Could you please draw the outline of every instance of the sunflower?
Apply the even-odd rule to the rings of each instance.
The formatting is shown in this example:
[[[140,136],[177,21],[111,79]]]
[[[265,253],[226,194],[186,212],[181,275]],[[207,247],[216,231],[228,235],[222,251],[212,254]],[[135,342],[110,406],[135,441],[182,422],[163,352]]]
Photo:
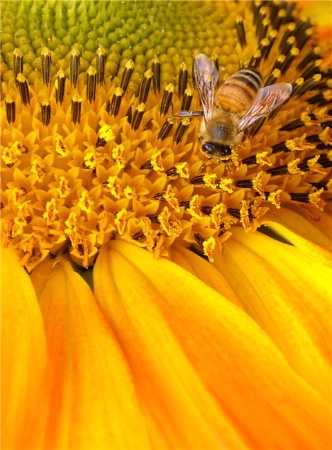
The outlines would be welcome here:
[[[177,449],[181,450],[244,449],[328,449],[331,445],[331,198],[331,48],[326,29],[320,29],[295,2],[227,2],[153,1],[117,2],[1,1],[2,25],[1,181],[2,395],[2,448],[6,450]],[[232,147],[228,158],[209,158],[201,152],[200,99],[192,65],[200,53],[208,56],[221,83],[242,68],[259,70],[265,86],[288,82],[292,93],[282,105],[247,128],[242,142]],[[314,9],[330,19],[329,3],[315,2]]]

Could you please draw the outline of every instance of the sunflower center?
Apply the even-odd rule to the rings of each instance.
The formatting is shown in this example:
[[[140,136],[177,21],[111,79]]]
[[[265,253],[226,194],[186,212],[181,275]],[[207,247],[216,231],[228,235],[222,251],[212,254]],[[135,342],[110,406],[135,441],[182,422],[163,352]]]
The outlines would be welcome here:
[[[85,46],[74,18],[95,15],[94,25],[107,23],[100,12],[110,16],[112,7],[101,1],[99,11],[90,11],[92,3],[79,2],[69,6],[63,3],[47,4],[48,25],[60,10],[71,8],[73,28],[66,37],[55,26],[50,39],[40,36],[31,41],[30,33],[22,27],[18,33],[23,38],[20,46],[12,50],[8,23],[14,20],[14,11],[7,7],[5,17],[4,67],[2,88],[4,93],[1,109],[3,127],[1,151],[2,163],[2,231],[5,243],[13,245],[21,255],[22,262],[29,271],[48,255],[66,253],[78,264],[87,267],[93,264],[100,247],[111,239],[124,239],[166,258],[172,244],[195,246],[212,261],[216,246],[220,248],[229,237],[234,226],[242,226],[247,232],[257,230],[266,211],[304,206],[312,216],[322,210],[331,190],[331,84],[319,50],[311,42],[312,27],[309,19],[298,17],[292,5],[276,2],[263,6],[254,1],[251,5],[218,2],[211,6],[182,1],[182,8],[193,7],[191,18],[200,17],[199,28],[195,20],[181,25],[182,15],[173,17],[173,28],[168,26],[171,11],[167,11],[163,2],[154,3],[150,24],[141,24],[121,3],[125,20],[104,37],[93,37],[93,31],[87,31]],[[201,151],[200,132],[200,101],[192,71],[193,50],[198,48],[210,55],[219,73],[219,85],[242,66],[259,70],[265,86],[278,82],[292,83],[292,95],[288,102],[246,129],[241,143],[230,147],[227,158],[209,158]],[[16,13],[23,14],[28,4],[36,10],[42,3],[21,2]],[[31,52],[38,46],[38,66],[33,71]],[[189,34],[184,47],[176,45],[184,29]],[[162,32],[155,23],[164,25],[164,43],[156,33]],[[136,7],[144,8],[147,2],[136,2]],[[124,27],[128,38],[120,37]],[[69,50],[63,59],[64,45]]]

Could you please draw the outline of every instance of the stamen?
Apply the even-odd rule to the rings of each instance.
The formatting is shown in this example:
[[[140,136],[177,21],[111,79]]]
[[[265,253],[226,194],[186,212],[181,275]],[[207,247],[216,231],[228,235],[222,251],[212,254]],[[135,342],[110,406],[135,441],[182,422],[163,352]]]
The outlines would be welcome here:
[[[30,98],[28,84],[26,79],[22,73],[19,73],[17,76],[16,81],[17,79],[19,90],[20,96],[23,104],[26,105],[30,104]]]
[[[118,87],[117,87],[114,92],[111,100],[109,100],[106,107],[106,111],[107,111],[109,115],[114,115],[112,116],[116,117],[119,111],[124,92],[122,88]]]
[[[129,60],[125,65],[123,73],[122,72],[122,77],[120,82],[120,86],[123,91],[123,93],[125,93],[127,89],[132,73],[134,69],[135,64],[134,63],[132,60]]]
[[[284,32],[284,33],[279,45],[279,51],[284,52],[282,51],[289,37],[294,36],[294,33],[296,28],[296,24],[293,22],[289,24]]]
[[[262,57],[261,51],[258,49],[257,49],[250,59],[249,62],[248,67],[253,68],[257,68],[259,65],[261,61]]]
[[[131,122],[130,122],[133,129],[136,130],[137,130],[140,124],[145,110],[145,106],[144,103],[140,103],[136,109],[135,108],[134,113]]]
[[[106,53],[105,49],[101,46],[97,49],[96,54],[96,61],[97,79],[97,83],[100,85],[104,85],[105,79],[105,73],[106,57]]]
[[[81,113],[82,99],[79,95],[78,93],[74,93],[74,94],[71,101],[71,119],[74,124],[79,123],[80,123]]]
[[[170,83],[165,87],[163,95],[161,102],[160,110],[160,114],[163,115],[167,114],[167,112],[171,103],[173,95],[174,89],[174,85]]]
[[[161,140],[163,140],[168,136],[172,129],[175,122],[175,119],[172,115],[171,117],[168,117],[162,126],[158,134],[157,138]]]
[[[267,16],[268,12],[268,8],[265,6],[261,6],[263,7],[260,7],[257,13],[257,18],[256,16],[255,23],[256,25],[255,30],[257,38],[259,38],[261,27],[263,21]]]
[[[63,103],[65,90],[65,86],[66,78],[64,73],[62,69],[60,69],[57,74],[57,77],[55,81],[55,93],[56,103],[60,103],[60,105]]]
[[[312,65],[307,68],[301,76],[304,80],[306,80],[316,74],[320,73],[320,72],[319,68],[322,63],[322,59],[317,59]]]
[[[188,118],[184,118],[179,124],[175,132],[173,140],[178,144],[181,140],[184,134],[188,128],[190,123],[190,119]]]
[[[259,41],[263,40],[266,36],[270,25],[270,19],[266,18],[265,17],[262,21],[262,22],[259,27],[258,36],[258,41]]]
[[[144,74],[142,81],[139,87],[138,94],[139,103],[145,103],[148,95],[151,83],[153,77],[153,73],[151,69],[148,69]]]
[[[268,86],[275,83],[277,79],[281,76],[281,71],[278,69],[274,69],[270,75],[269,76],[264,85],[264,86]]]
[[[247,45],[246,38],[245,30],[244,25],[243,18],[240,16],[238,16],[236,20],[236,27],[238,39],[241,46],[243,49]]]
[[[287,18],[286,14],[287,14],[285,9],[280,9],[277,15],[271,17],[273,29],[280,29],[281,26],[286,19]]]
[[[51,52],[47,47],[43,47],[41,53],[41,68],[42,82],[44,85],[49,86],[51,82]]]
[[[80,52],[75,48],[74,47],[70,53],[69,72],[69,78],[71,86],[77,87],[76,86],[78,82],[79,71],[80,61]]]
[[[184,95],[182,100],[181,109],[183,111],[189,111],[190,109],[191,104],[193,96],[193,90],[189,87],[185,90]]]
[[[297,66],[297,69],[301,70],[304,69],[305,66],[311,62],[313,62],[321,58],[320,53],[319,55],[320,49],[319,47],[315,47],[307,53]]]
[[[46,99],[42,101],[41,106],[42,122],[45,126],[49,125],[51,116],[51,107],[49,101]]]
[[[6,116],[8,123],[12,123],[15,122],[16,110],[15,103],[13,99],[10,95],[7,95],[5,99],[6,112]]]
[[[284,74],[285,74],[296,57],[299,55],[300,51],[297,47],[292,47],[294,48],[291,48],[290,52],[288,52],[286,57],[283,63],[281,64],[280,69],[281,73]]]
[[[96,100],[95,99],[96,95],[97,77],[97,71],[91,66],[90,66],[87,72],[86,88],[86,92],[87,100],[91,103]]]
[[[153,87],[154,93],[156,93],[160,92],[161,84],[161,65],[158,57],[156,56],[155,56],[152,63],[152,67],[153,77],[152,81],[153,83]]]
[[[180,66],[179,78],[178,83],[178,91],[179,97],[182,97],[184,94],[187,87],[188,76],[188,72],[186,64],[183,62]]]
[[[316,87],[315,85],[321,80],[321,74],[316,74],[307,80],[297,85],[294,90],[294,94],[298,97],[302,96],[304,93]],[[303,78],[300,79],[303,80]]]
[[[17,77],[19,73],[23,73],[23,55],[22,51],[18,48],[16,48],[13,52],[13,65],[15,82],[17,85],[18,83]]]

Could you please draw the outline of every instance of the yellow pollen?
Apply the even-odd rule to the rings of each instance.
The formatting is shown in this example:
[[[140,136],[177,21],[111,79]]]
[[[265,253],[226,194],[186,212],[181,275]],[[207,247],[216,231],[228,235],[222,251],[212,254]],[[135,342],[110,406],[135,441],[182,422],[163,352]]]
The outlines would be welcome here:
[[[84,157],[84,166],[87,168],[91,169],[95,169],[97,165],[98,159],[96,155],[98,154],[94,151],[90,151],[92,152],[88,152]]]
[[[162,161],[161,151],[158,151],[154,153],[151,158],[151,163],[154,171],[164,171],[164,168],[162,163],[163,159]]]
[[[189,169],[188,164],[187,162],[183,162],[175,165],[176,171],[179,175],[180,177],[185,179],[189,179]]]
[[[79,198],[78,205],[81,210],[87,213],[90,213],[92,210],[94,203],[94,201],[89,197],[89,193],[86,191],[82,191],[82,192]]]
[[[213,256],[213,252],[214,252],[216,246],[216,242],[215,238],[211,236],[206,240],[203,243],[203,249],[204,255],[206,255],[211,263],[214,262]]]
[[[112,157],[120,169],[126,168],[125,167],[127,162],[123,156],[124,151],[124,147],[122,144],[118,144],[112,151]]]
[[[328,145],[332,145],[332,129],[328,127],[326,127],[323,131],[323,132],[318,135],[320,140],[325,144]]]
[[[57,215],[59,212],[56,207],[56,201],[53,197],[46,205],[46,211],[43,215],[44,220],[45,219],[48,226],[52,225],[53,222],[57,219]]]
[[[299,158],[292,161],[287,164],[288,173],[292,175],[302,175],[306,172],[304,172],[298,167],[298,164],[301,160]]]
[[[273,192],[269,193],[268,197],[268,201],[278,209],[280,209],[281,203],[280,195],[281,195],[283,191],[279,189]]]
[[[60,198],[65,198],[69,195],[70,191],[70,187],[69,182],[64,176],[61,176],[59,182],[59,186],[57,189],[58,194]]]
[[[289,150],[294,151],[296,151],[311,150],[315,148],[315,145],[311,143],[306,141],[306,134],[303,134],[302,136],[295,138],[291,140],[286,140],[286,146]]]
[[[123,235],[124,232],[127,224],[127,221],[130,216],[130,215],[126,209],[124,208],[117,213],[114,221],[120,235]]]
[[[126,186],[123,190],[123,192],[124,196],[128,199],[132,199],[137,197],[135,190],[135,189],[130,186]]]
[[[205,173],[203,177],[203,180],[206,186],[210,188],[214,189],[218,188],[217,181],[217,175],[215,174]]]
[[[246,232],[250,231],[252,228],[250,223],[249,214],[249,207],[247,202],[245,201],[247,200],[242,200],[241,204],[242,204],[240,211],[240,215],[241,219],[240,220],[243,227]]]
[[[324,191],[322,188],[311,193],[309,193],[309,202],[314,205],[320,210],[322,211],[324,210],[325,202],[321,199],[321,195]]]
[[[178,198],[177,200],[176,194],[172,186],[169,184],[166,189],[166,191],[163,195],[163,197],[167,202],[174,210],[178,212],[180,210],[179,203]]]
[[[314,172],[315,173],[319,173],[324,175],[327,174],[327,170],[324,169],[321,165],[322,164],[316,163],[319,161],[320,157],[320,155],[317,155],[307,160],[307,165],[309,166],[310,170]]]
[[[233,193],[233,189],[229,186],[233,183],[233,179],[231,178],[223,178],[219,180],[218,185],[218,189],[219,187],[222,191],[230,193]]]
[[[106,183],[107,188],[108,188],[113,196],[118,199],[120,198],[122,192],[117,176],[109,176],[109,177]]]
[[[36,158],[32,161],[31,166],[31,173],[35,175],[36,175],[37,180],[38,182],[42,182],[44,179],[46,172],[43,161],[38,158]]]
[[[221,203],[219,203],[213,207],[211,213],[211,218],[212,222],[218,230],[223,222],[223,217],[226,212],[227,212],[227,208],[225,204]]]
[[[272,163],[269,157],[268,156],[268,152],[264,151],[265,152],[259,152],[256,154],[256,158],[257,164],[263,165],[272,166]]]
[[[115,139],[115,136],[111,127],[110,125],[104,124],[100,129],[98,133],[99,138],[104,140],[106,143]]]
[[[263,182],[262,175],[263,177],[263,172],[261,171],[254,176],[253,181],[253,187],[260,195],[264,196]]]
[[[200,199],[198,195],[194,195],[194,196],[191,200],[189,205],[190,205],[188,209],[189,214],[199,220],[202,218],[202,213],[200,207],[201,209],[201,203]]]
[[[70,156],[70,151],[66,145],[62,136],[61,135],[57,135],[55,139],[55,149],[58,154],[63,157],[67,157]]]

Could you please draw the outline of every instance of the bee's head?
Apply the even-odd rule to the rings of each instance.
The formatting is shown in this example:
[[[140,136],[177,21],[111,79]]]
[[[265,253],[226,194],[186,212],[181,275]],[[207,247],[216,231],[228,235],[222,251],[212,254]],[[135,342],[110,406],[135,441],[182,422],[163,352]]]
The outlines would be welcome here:
[[[220,143],[210,142],[204,142],[202,145],[202,152],[207,156],[214,157],[222,159],[229,159],[230,156],[232,152],[231,146],[219,144]]]

